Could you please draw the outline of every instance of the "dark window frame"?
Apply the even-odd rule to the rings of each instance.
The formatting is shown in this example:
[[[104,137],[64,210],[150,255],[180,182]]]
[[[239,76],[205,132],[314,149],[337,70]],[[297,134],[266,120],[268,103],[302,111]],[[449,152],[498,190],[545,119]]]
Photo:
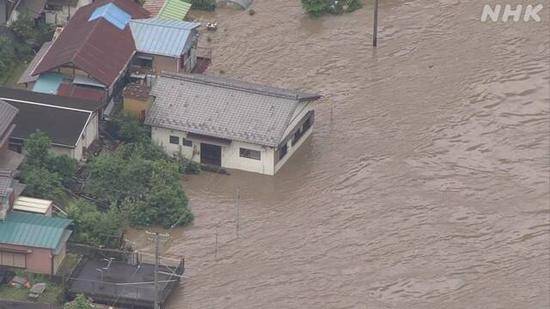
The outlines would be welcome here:
[[[178,136],[170,135],[169,138],[169,143],[175,145],[179,145],[180,137]]]
[[[245,148],[240,147],[239,150],[239,155],[240,157],[249,159],[261,161],[261,151]]]
[[[185,138],[182,138],[182,145],[184,146],[191,147],[193,146],[193,142],[192,141]]]

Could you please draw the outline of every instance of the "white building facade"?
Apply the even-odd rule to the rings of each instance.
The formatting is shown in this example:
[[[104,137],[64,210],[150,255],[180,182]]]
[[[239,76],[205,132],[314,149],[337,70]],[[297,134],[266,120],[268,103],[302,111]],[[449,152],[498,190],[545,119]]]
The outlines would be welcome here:
[[[319,96],[211,77],[185,75],[163,74],[159,79],[152,92],[155,100],[146,118],[146,124],[151,126],[152,140],[161,146],[170,155],[181,155],[196,162],[231,169],[235,169],[268,175],[275,175],[309,136],[312,132],[314,119],[313,103]]]

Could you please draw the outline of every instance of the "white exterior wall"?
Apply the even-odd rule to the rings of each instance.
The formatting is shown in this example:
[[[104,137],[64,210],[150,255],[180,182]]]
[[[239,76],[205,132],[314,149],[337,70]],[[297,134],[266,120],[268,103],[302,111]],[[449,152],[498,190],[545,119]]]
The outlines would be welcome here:
[[[310,102],[304,102],[299,105],[294,114],[292,118],[289,126],[285,132],[284,139],[286,139],[294,130],[296,126],[304,117],[309,112],[313,110],[313,104]],[[313,130],[314,124],[305,132],[296,145],[292,146],[292,137],[287,142],[287,154],[279,161],[275,165],[275,172],[276,174],[279,170],[289,159],[311,134]]]
[[[263,174],[274,175],[275,171],[274,156],[275,151],[273,148],[247,143],[236,141],[232,141],[231,145],[221,146],[221,165],[223,168],[236,169]],[[186,132],[179,131],[155,127],[152,127],[152,140],[159,145],[170,155],[175,155],[180,152],[185,157],[200,163],[200,140],[189,138],[193,143],[193,147],[189,147],[181,145],[181,138],[187,138]],[[253,150],[257,150],[261,152],[261,160],[252,159],[240,157],[240,148],[245,148]],[[180,137],[180,145],[170,144],[169,139],[171,135]],[[210,143],[206,141],[205,143]]]
[[[99,125],[98,114],[94,113],[83,132],[79,140],[74,148],[69,148],[56,146],[52,146],[52,151],[58,155],[66,155],[79,161],[83,160],[84,149],[89,147],[94,141],[98,139],[99,133]]]

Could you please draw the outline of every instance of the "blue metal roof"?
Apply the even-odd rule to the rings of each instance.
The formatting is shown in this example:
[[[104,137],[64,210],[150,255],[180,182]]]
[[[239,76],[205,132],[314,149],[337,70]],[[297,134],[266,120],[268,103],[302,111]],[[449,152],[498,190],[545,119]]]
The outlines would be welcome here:
[[[58,248],[59,244],[67,234],[66,230],[72,222],[71,220],[57,217],[49,217],[41,215],[13,211],[8,214],[5,220],[0,220],[0,244],[8,244],[43,248],[54,249]]]
[[[123,30],[131,19],[131,15],[114,4],[112,3],[108,3],[94,10],[90,17],[88,21],[92,21],[102,17],[103,18],[121,30]]]
[[[35,83],[33,87],[32,91],[37,92],[49,94],[57,94],[59,86],[60,86],[63,80],[63,75],[56,73],[46,73],[40,75],[38,79]]]
[[[191,46],[193,30],[201,25],[197,23],[172,20],[166,20],[155,18],[148,19],[130,20],[130,26],[138,52],[173,57],[179,57],[187,51]]]

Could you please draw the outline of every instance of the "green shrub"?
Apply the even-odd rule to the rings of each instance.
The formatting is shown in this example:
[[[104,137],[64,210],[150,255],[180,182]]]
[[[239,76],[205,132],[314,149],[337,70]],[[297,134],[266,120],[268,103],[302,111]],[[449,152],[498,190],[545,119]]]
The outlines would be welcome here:
[[[214,11],[216,7],[216,0],[191,0],[193,10],[194,9],[201,10]]]
[[[114,154],[101,154],[89,163],[90,179],[86,189],[89,193],[106,202],[117,207],[123,212],[127,214],[130,225],[135,226],[146,226],[159,224],[165,227],[187,224],[193,220],[193,216],[187,207],[188,201],[181,187],[179,165],[171,160],[160,150],[152,144],[139,143],[122,145]]]
[[[23,170],[22,175],[22,179],[26,186],[25,189],[25,194],[32,197],[56,200],[62,196],[63,192],[61,183],[62,179],[57,173],[50,172],[46,167],[31,167],[27,165]]]
[[[66,210],[69,218],[72,219],[75,225],[75,231],[72,237],[75,242],[96,246],[109,247],[117,247],[119,234],[124,225],[124,221],[121,215],[115,208],[111,209],[107,212],[102,212],[94,205],[88,202],[81,200],[70,203]]]
[[[309,14],[313,16],[320,16],[327,13],[334,14],[340,14],[344,12],[351,12],[361,8],[363,4],[362,0],[301,0],[304,10]]]
[[[38,198],[59,199],[63,193],[63,186],[75,176],[77,165],[77,161],[65,155],[61,156],[54,155],[50,151],[51,139],[43,132],[37,132],[30,135],[24,142],[24,147],[26,154],[26,160],[22,168],[22,177],[23,181],[26,185],[25,194]]]

